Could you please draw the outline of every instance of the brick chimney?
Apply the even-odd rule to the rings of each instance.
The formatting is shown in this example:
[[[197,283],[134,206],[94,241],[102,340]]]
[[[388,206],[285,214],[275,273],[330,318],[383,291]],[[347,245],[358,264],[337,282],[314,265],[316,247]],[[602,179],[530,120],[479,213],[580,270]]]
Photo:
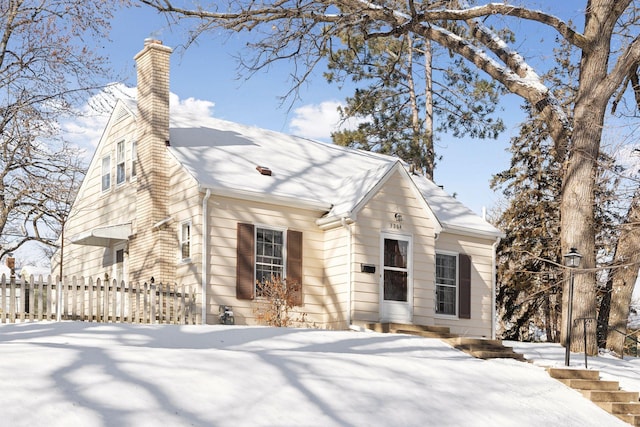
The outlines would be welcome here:
[[[137,68],[137,149],[138,163],[136,213],[134,236],[129,245],[129,263],[130,275],[134,281],[149,283],[153,276],[155,283],[173,283],[175,279],[175,269],[177,238],[173,225],[165,220],[169,217],[169,182],[167,156],[167,146],[169,138],[169,77],[171,48],[164,46],[160,40],[146,39],[142,50],[134,57]],[[157,227],[161,223],[165,224],[161,227]]]

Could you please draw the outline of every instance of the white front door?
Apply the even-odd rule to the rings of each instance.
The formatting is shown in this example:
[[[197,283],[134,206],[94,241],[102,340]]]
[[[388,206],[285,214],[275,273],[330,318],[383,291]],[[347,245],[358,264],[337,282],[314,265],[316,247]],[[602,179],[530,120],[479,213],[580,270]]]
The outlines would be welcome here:
[[[412,319],[413,288],[412,283],[412,244],[410,236],[401,235],[390,233],[381,233],[381,261],[382,269],[380,277],[381,312],[381,321],[387,321],[403,323],[410,323]]]

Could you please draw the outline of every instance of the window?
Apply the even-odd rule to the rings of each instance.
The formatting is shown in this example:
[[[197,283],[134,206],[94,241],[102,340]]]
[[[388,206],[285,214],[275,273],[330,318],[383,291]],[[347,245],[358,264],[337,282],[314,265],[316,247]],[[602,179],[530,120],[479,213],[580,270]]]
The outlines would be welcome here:
[[[106,191],[110,189],[111,170],[110,169],[110,156],[105,156],[102,160],[102,191]]]
[[[137,169],[136,171],[137,165],[137,143],[135,140],[133,143],[132,141],[131,154],[131,177],[132,179],[136,178],[137,174]]]
[[[456,315],[457,272],[457,255],[436,254],[436,314]]]
[[[180,243],[181,259],[186,260],[190,259],[191,251],[191,222],[186,222],[181,225],[180,239]]]
[[[452,254],[444,254],[438,253],[436,256],[436,313],[446,315],[456,315],[462,319],[471,319],[471,267],[472,269],[471,257],[462,253],[456,255]]]
[[[116,184],[119,185],[125,182],[126,177],[125,166],[125,145],[124,141],[117,142],[116,155]]]
[[[256,289],[256,297],[262,296],[261,284],[271,280],[273,278],[283,279],[284,255],[283,251],[284,247],[284,236],[282,231],[263,228],[256,228],[256,248],[255,267]]]
[[[120,281],[125,280],[124,273],[124,249],[117,249],[115,252],[115,265],[114,278]]]
[[[295,283],[299,285],[294,298],[296,305],[302,305],[302,233],[298,231],[273,229],[262,227],[257,227],[252,224],[239,223],[237,231],[237,280],[236,295],[238,299],[253,299],[261,296],[260,283],[274,276],[286,279],[288,283]]]

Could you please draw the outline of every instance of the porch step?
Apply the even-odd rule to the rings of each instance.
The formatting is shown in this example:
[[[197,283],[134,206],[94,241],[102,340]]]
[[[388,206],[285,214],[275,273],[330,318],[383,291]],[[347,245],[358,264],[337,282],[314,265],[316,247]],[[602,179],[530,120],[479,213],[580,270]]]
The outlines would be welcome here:
[[[619,390],[619,383],[616,381],[592,380],[584,379],[556,379],[559,381],[568,386],[577,390],[594,390],[611,391],[615,391]]]
[[[563,368],[547,368],[549,375],[566,385],[577,390],[585,397],[589,399],[595,404],[621,420],[630,424],[633,426],[640,427],[640,393],[625,391],[619,389],[619,383],[615,381],[606,381],[600,380],[599,371],[591,370]]]
[[[503,345],[501,340],[495,340],[478,338],[457,337],[444,340],[453,347],[477,358],[483,359],[507,358],[522,361],[527,361],[522,354],[514,352],[512,348]]]
[[[365,328],[378,332],[389,333],[399,333],[422,332],[428,332],[434,334],[450,335],[450,329],[447,327],[440,326],[418,325],[387,322],[383,323],[365,323]]]
[[[619,390],[614,391],[592,390],[579,390],[582,394],[593,402],[607,402],[611,403],[613,402],[628,403],[633,402],[638,403],[639,396],[639,392],[631,392]]]
[[[390,333],[400,333],[432,338],[438,338],[448,343],[453,347],[466,353],[474,357],[482,359],[499,358],[509,358],[522,361],[526,361],[523,355],[515,352],[511,347],[505,347],[500,340],[493,340],[481,338],[476,338],[462,337],[450,333],[449,327],[436,326],[404,324],[388,322],[390,323],[369,323],[362,325],[366,328],[377,332]]]
[[[547,370],[550,376],[555,379],[573,379],[594,380],[599,381],[600,379],[599,371],[595,370],[576,369],[564,368],[548,368]]]

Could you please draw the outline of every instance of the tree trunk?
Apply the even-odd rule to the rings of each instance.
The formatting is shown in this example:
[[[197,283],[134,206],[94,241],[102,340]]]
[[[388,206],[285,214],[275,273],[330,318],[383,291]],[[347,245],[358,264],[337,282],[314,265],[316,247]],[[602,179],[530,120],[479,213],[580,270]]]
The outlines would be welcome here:
[[[622,226],[614,258],[614,268],[611,273],[612,279],[610,299],[608,325],[609,329],[606,336],[606,347],[622,357],[623,353],[627,325],[632,295],[638,275],[638,269],[640,265],[640,187],[635,191],[624,226]]]
[[[589,323],[578,322],[572,328],[571,351],[585,351],[591,355],[597,354],[596,327],[595,269],[596,265],[594,212],[595,186],[598,158],[606,105],[610,95],[607,88],[599,85],[607,76],[611,36],[616,21],[610,16],[613,0],[593,0],[586,18],[584,34],[589,43],[589,49],[583,50],[581,61],[579,85],[574,110],[573,133],[563,181],[561,200],[561,245],[564,254],[574,247],[583,255],[582,264],[574,275],[573,319],[595,319]],[[567,311],[571,281],[567,279],[564,286],[563,297],[562,344],[567,345]],[[590,325],[585,344],[582,324]]]
[[[433,84],[432,79],[433,69],[432,60],[433,62],[431,40],[425,38],[425,112],[424,135],[424,141],[426,154],[425,173],[430,180],[434,180],[435,158],[435,153],[433,141]]]

